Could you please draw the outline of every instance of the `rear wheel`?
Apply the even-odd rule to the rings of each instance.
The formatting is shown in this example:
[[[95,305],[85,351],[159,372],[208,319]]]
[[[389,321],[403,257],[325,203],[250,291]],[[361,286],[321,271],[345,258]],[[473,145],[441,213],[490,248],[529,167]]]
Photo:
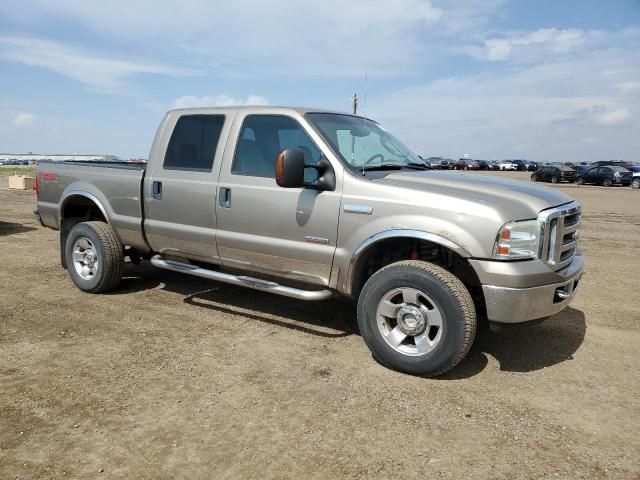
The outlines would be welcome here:
[[[377,360],[386,367],[409,373],[430,376],[441,375],[454,367],[465,357],[474,339],[476,330],[476,311],[469,292],[459,279],[445,269],[431,263],[420,261],[401,261],[385,267],[374,274],[365,284],[358,300],[358,324],[363,338]]]
[[[612,186],[613,183],[611,179],[606,178],[606,179],[603,180],[603,186],[608,187]]]
[[[532,174],[531,177],[531,181],[537,182],[536,181],[538,180],[536,175],[534,174]]]
[[[580,177],[580,179],[579,177],[576,181],[576,183],[579,185],[584,185],[585,183],[584,179]]]
[[[71,278],[78,288],[84,291],[92,293],[100,293],[111,289],[118,285],[121,279],[124,260],[124,254],[122,246],[119,242],[113,230],[107,223],[97,221],[79,223],[72,228],[66,240],[65,253],[66,265]]]

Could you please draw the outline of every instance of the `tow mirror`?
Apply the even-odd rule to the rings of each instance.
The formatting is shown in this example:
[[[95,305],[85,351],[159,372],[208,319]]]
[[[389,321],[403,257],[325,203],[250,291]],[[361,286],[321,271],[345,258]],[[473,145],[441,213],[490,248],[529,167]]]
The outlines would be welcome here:
[[[321,157],[317,164],[305,164],[305,156],[303,151],[298,148],[291,148],[282,151],[276,159],[276,182],[280,187],[289,188],[305,188],[314,189],[320,191],[331,191],[335,190],[336,184],[335,174],[332,165],[325,157]],[[317,178],[311,182],[305,182],[305,168],[314,168],[317,172]]]
[[[302,188],[304,185],[304,172],[305,164],[304,153],[301,149],[295,148],[290,148],[282,151],[276,159],[275,171],[277,184],[281,187],[288,188]]]

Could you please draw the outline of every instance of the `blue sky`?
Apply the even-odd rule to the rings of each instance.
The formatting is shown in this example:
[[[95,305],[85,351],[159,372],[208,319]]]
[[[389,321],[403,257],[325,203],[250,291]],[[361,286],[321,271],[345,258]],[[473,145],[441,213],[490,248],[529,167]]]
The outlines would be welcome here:
[[[110,153],[125,157],[146,157],[157,126],[164,112],[171,107],[240,104],[304,105],[349,111],[351,93],[359,92],[362,112],[384,124],[419,154],[458,157],[467,152],[474,158],[527,158],[535,160],[594,160],[618,158],[640,160],[640,0],[519,1],[329,0],[314,2],[290,0],[214,2],[205,0],[153,0],[94,2],[83,0],[5,0],[0,3],[0,152]]]

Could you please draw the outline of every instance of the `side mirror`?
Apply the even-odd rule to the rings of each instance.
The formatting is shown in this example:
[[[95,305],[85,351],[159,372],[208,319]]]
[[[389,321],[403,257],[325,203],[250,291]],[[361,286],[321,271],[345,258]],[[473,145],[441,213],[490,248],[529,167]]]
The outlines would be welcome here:
[[[334,169],[328,159],[322,156],[316,165],[306,165],[306,167],[315,168],[318,173],[317,179],[312,182],[305,184],[305,187],[321,191],[334,191],[336,187],[336,181]]]
[[[295,148],[290,148],[282,151],[276,159],[275,172],[275,176],[278,186],[286,188],[300,188],[304,187],[304,172],[305,164],[304,153],[301,149]]]
[[[282,151],[276,159],[276,182],[280,187],[289,188],[305,188],[314,189],[320,191],[334,191],[336,187],[335,173],[331,164],[325,157],[321,157],[317,164],[305,164],[304,153],[301,149],[295,148],[290,148]],[[318,173],[316,180],[309,182],[304,182],[305,168],[314,168]]]

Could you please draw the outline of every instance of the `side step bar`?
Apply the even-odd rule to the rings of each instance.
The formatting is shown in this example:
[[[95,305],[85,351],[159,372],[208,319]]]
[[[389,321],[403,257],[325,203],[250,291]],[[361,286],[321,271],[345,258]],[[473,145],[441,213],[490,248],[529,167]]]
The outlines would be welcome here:
[[[165,259],[160,255],[156,255],[151,258],[152,265],[164,269],[188,274],[208,279],[268,292],[297,299],[308,301],[316,301],[328,299],[333,295],[332,291],[326,289],[322,290],[305,290],[284,286],[274,282],[264,280],[246,276],[238,276],[213,270],[206,269],[187,263]]]

